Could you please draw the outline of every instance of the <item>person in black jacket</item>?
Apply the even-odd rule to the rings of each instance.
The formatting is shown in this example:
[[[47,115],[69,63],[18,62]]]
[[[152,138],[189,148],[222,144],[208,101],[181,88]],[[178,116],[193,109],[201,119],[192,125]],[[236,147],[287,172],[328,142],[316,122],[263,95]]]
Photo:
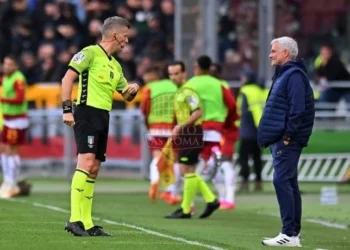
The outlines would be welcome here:
[[[333,103],[334,104],[338,103],[341,98],[344,97],[347,103],[350,105],[350,88],[342,88],[332,87],[332,84],[328,84],[328,82],[333,81],[350,81],[350,75],[343,63],[341,61],[339,57],[335,52],[331,44],[325,44],[320,47],[320,65],[316,71],[316,80],[321,84],[325,84],[326,88],[321,92],[319,100],[321,102]]]

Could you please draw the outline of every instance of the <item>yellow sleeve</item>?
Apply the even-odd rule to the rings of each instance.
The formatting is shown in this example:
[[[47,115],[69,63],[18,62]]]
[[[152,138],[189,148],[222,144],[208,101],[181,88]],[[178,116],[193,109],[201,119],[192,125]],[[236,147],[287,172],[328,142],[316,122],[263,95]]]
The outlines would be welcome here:
[[[78,74],[79,74],[85,70],[89,69],[90,66],[93,58],[93,52],[91,49],[87,48],[86,48],[74,55],[72,59],[69,64],[69,68],[73,70]]]
[[[124,76],[122,68],[120,64],[118,62],[118,68],[120,73],[120,77],[118,83],[116,87],[116,91],[120,92],[128,85],[128,81],[127,80]]]

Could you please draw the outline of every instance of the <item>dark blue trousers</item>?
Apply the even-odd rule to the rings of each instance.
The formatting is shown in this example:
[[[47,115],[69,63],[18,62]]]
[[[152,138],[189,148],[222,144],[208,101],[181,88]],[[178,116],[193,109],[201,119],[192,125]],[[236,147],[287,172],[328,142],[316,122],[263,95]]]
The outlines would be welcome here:
[[[295,143],[285,146],[282,140],[270,146],[273,159],[274,171],[273,181],[280,210],[281,221],[283,226],[281,232],[289,236],[295,236],[300,233],[301,227],[302,205],[298,182],[298,162],[302,151],[302,147]]]

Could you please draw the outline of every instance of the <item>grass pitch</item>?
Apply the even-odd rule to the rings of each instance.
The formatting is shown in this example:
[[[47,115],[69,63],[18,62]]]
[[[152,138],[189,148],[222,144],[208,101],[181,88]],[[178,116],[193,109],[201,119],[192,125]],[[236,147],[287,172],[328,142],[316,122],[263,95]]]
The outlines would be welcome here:
[[[262,238],[268,236],[276,236],[280,229],[277,204],[271,183],[265,183],[265,192],[258,193],[239,194],[237,198],[238,208],[233,211],[219,211],[213,214],[210,218],[203,220],[197,218],[204,207],[203,201],[198,197],[196,201],[197,213],[191,220],[169,220],[163,219],[164,215],[173,211],[177,207],[170,207],[160,200],[155,203],[149,203],[147,196],[148,183],[144,181],[132,181],[104,179],[98,180],[96,186],[96,194],[94,198],[94,216],[98,218],[96,224],[103,226],[107,231],[113,233],[115,237],[99,238],[76,238],[63,230],[65,222],[68,218],[69,202],[69,181],[55,179],[51,180],[34,180],[34,188],[32,196],[25,198],[17,198],[13,200],[0,200],[0,220],[2,231],[0,235],[0,250],[31,249],[40,250],[55,249],[59,250],[66,249],[96,249],[100,250],[109,249],[243,249],[265,249],[269,248],[261,245]],[[339,199],[339,204],[330,206],[320,206],[320,186],[329,184],[302,184],[304,213],[303,217],[302,244],[304,249],[349,249],[350,243],[350,185],[338,185]],[[340,229],[319,224],[324,221],[334,223],[330,225],[344,228]]]

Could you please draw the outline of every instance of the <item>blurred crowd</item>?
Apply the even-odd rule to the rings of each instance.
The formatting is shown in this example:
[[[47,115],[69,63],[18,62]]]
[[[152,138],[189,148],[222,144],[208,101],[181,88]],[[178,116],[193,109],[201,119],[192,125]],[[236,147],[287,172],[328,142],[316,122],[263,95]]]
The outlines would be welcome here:
[[[60,81],[73,54],[85,46],[97,43],[100,38],[100,30],[103,20],[107,17],[114,15],[122,16],[131,22],[130,43],[118,56],[124,68],[127,79],[142,82],[142,75],[146,68],[155,63],[161,64],[173,58],[174,46],[174,0],[168,0],[18,0],[0,0],[0,59],[10,52],[20,58],[21,68],[27,77],[29,84],[40,82],[55,82]],[[228,80],[238,80],[242,70],[257,68],[258,54],[258,0],[218,0],[219,5],[218,12],[218,58],[223,67],[223,77]],[[299,1],[277,0],[277,18],[283,21],[277,22],[277,34],[294,35],[299,26],[295,5]]]
[[[59,82],[67,69],[68,62],[77,51],[86,46],[98,43],[100,39],[100,30],[104,19],[114,15],[122,16],[131,22],[132,26],[130,33],[130,44],[117,56],[123,67],[124,73],[129,80],[140,80],[144,70],[154,62],[160,62],[173,59],[173,38],[174,4],[172,0],[86,0],[0,0],[0,56],[1,62],[5,55],[11,53],[20,59],[21,68],[27,78],[29,85],[38,82]]]
[[[0,60],[9,53],[14,54],[19,60],[21,69],[26,76],[29,85],[39,82],[59,82],[67,69],[68,62],[76,52],[85,46],[98,43],[100,39],[100,30],[104,19],[110,16],[119,15],[129,20],[132,25],[130,32],[130,44],[123,49],[117,57],[123,67],[124,73],[127,79],[142,84],[142,75],[149,66],[158,64],[161,66],[174,58],[174,0],[0,0]],[[299,45],[299,56],[305,60],[311,79],[321,82],[321,88],[325,80],[349,80],[348,75],[343,70],[340,76],[332,74],[326,75],[319,69],[321,65],[341,63],[346,72],[350,61],[350,55],[345,41],[349,40],[346,23],[348,4],[346,0],[333,0],[325,4],[326,0],[275,0],[275,36],[290,36],[295,38]],[[257,70],[259,44],[258,33],[258,16],[259,0],[216,0],[218,4],[217,14],[218,18],[218,61],[222,67],[222,77],[227,80],[239,80],[240,73],[246,70]],[[326,42],[334,41],[331,47],[332,60],[327,59],[327,52],[322,64],[322,54],[320,48]]]

